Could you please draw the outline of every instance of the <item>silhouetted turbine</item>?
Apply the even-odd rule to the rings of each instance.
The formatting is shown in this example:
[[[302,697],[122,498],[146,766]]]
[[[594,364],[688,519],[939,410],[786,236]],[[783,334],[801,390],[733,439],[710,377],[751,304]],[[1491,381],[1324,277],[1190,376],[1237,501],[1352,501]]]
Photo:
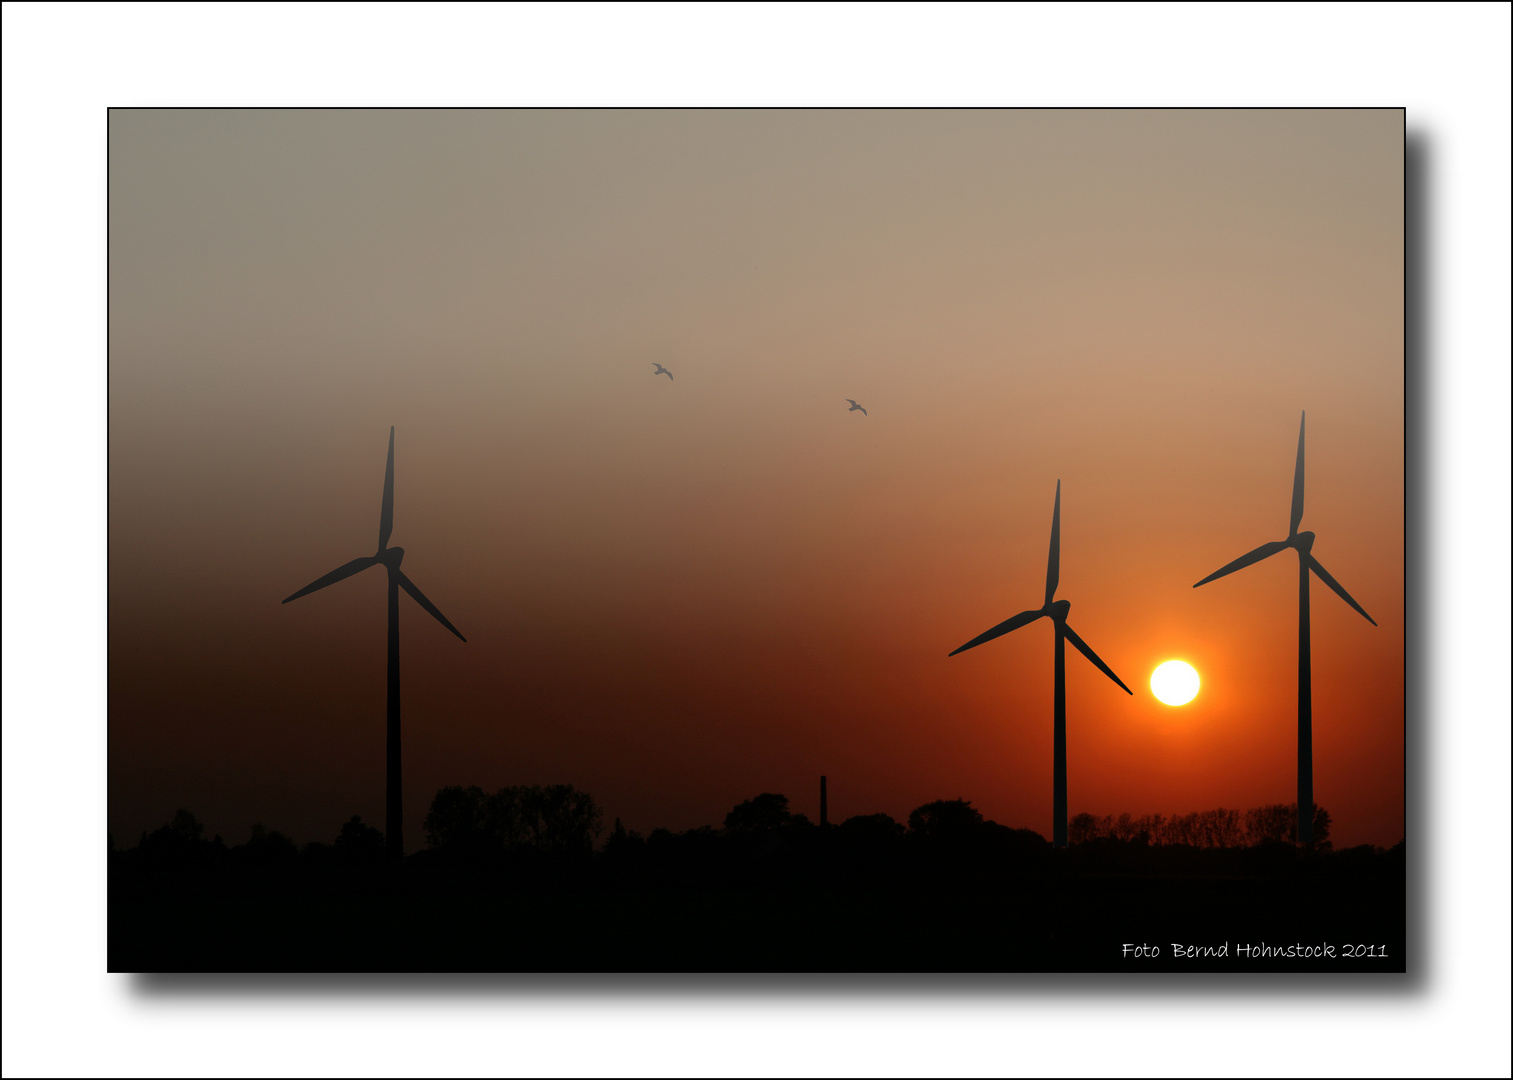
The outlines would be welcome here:
[[[672,373],[666,369],[659,363],[654,362],[654,376],[659,374],[666,375],[670,381],[673,380]]]
[[[868,412],[853,399],[846,399],[850,405],[848,411],[861,411],[865,417]]]
[[[1197,582],[1194,588],[1270,557],[1289,548],[1296,549],[1299,559],[1299,630],[1297,828],[1299,843],[1312,843],[1313,789],[1311,733],[1311,655],[1309,577],[1310,570],[1361,615],[1374,625],[1375,621],[1324,568],[1311,553],[1315,533],[1298,531],[1304,509],[1304,442],[1306,410],[1300,422],[1288,539],[1264,544]]]
[[[335,583],[375,565],[384,565],[388,572],[387,767],[386,794],[386,841],[389,858],[397,860],[403,856],[402,827],[402,772],[401,767],[398,590],[402,588],[424,609],[461,640],[467,640],[399,568],[405,552],[400,547],[387,548],[393,522],[394,430],[391,426],[380,521],[378,550],[375,555],[352,560],[285,598],[283,604]]]
[[[1055,626],[1053,790],[1053,844],[1063,849],[1068,844],[1065,697],[1065,671],[1064,642],[1068,640],[1101,671],[1128,693],[1133,694],[1110,668],[1066,623],[1070,605],[1067,601],[1053,601],[1059,578],[1059,509],[1060,483],[1058,479],[1055,500],[1043,607],[1022,612],[999,624],[951,652],[951,656],[992,640],[1044,617],[1052,619]]]

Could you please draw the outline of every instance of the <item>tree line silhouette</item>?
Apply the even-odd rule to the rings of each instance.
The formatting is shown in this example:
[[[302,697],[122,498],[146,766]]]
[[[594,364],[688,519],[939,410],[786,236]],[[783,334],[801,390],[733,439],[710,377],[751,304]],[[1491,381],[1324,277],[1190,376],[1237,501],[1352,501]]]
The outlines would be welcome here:
[[[1088,813],[1080,813],[1072,818],[1069,828],[1072,844],[1109,839],[1155,845],[1184,845],[1199,848],[1226,848],[1251,847],[1271,843],[1297,844],[1298,805],[1294,804],[1271,804],[1243,811],[1221,808],[1168,817],[1158,814],[1135,817],[1128,813],[1098,817]],[[1312,816],[1313,831],[1311,845],[1318,850],[1331,850],[1329,836],[1332,819],[1327,810],[1315,804]]]
[[[732,807],[719,827],[706,825],[679,831],[656,827],[647,835],[626,828],[618,817],[605,836],[604,813],[590,794],[567,784],[504,787],[488,794],[478,786],[447,785],[436,792],[424,822],[426,847],[405,859],[408,867],[527,872],[570,869],[611,875],[685,879],[691,874],[739,879],[827,870],[872,873],[906,870],[917,874],[1038,870],[1052,867],[1049,842],[1035,830],[1008,827],[987,819],[966,798],[940,799],[918,806],[902,822],[885,813],[859,814],[825,827],[792,810],[785,794],[763,792]],[[353,815],[332,841],[297,844],[287,834],[255,823],[246,842],[229,847],[219,834],[208,840],[195,814],[181,808],[167,824],[142,836],[135,850],[116,853],[141,872],[225,869],[277,875],[303,869],[378,871],[385,861],[385,834]],[[1220,808],[1179,815],[1074,815],[1069,828],[1074,864],[1084,868],[1116,849],[1166,849],[1170,852],[1297,848],[1296,804],[1271,804],[1242,811]],[[1314,807],[1313,842],[1300,853],[1331,853],[1329,811]]]
[[[446,786],[436,793],[423,826],[430,849],[482,855],[524,851],[547,853],[585,853],[591,850],[595,839],[602,831],[602,812],[589,794],[575,790],[572,785],[506,786],[487,797],[480,787]]]
[[[1119,970],[1121,942],[1223,939],[1244,933],[1272,940],[1324,934],[1391,945],[1392,971],[1402,969],[1404,847],[1331,850],[1320,827],[1310,848],[1293,843],[1288,805],[1160,817],[1076,815],[1069,848],[1057,850],[1041,833],[989,821],[967,798],[933,799],[898,820],[886,813],[861,814],[824,826],[793,810],[784,794],[765,791],[732,806],[720,823],[642,834],[605,815],[590,793],[564,785],[499,787],[449,785],[436,792],[424,821],[425,846],[395,863],[380,830],[351,816],[330,840],[298,844],[284,832],[258,824],[234,847],[184,809],[128,849],[110,849],[108,964],[112,971],[392,971]]]

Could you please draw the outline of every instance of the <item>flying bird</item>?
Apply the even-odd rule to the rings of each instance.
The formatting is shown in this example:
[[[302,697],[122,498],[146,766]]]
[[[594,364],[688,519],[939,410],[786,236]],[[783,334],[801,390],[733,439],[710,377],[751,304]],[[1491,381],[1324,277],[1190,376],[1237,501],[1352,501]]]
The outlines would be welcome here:
[[[861,411],[865,417],[868,412],[853,399],[846,399],[850,405],[848,411]]]
[[[659,374],[666,375],[670,380],[674,379],[670,371],[669,371],[659,363],[654,362],[654,376]]]

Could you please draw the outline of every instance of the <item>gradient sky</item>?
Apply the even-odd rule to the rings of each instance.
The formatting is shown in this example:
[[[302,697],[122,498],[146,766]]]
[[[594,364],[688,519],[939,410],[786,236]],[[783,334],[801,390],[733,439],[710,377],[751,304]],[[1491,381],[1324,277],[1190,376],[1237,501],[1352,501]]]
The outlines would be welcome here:
[[[234,844],[257,820],[305,840],[330,840],[349,815],[383,823],[385,583],[377,569],[283,607],[283,596],[375,546],[388,426],[397,427],[395,530],[407,573],[469,638],[461,644],[406,598],[401,605],[407,847],[417,849],[429,797],[443,784],[575,783],[633,829],[718,824],[734,802],[775,790],[815,818],[819,774],[829,774],[831,819],[962,796],[1002,823],[1051,833],[1052,627],[1045,621],[948,660],[962,642],[1041,599],[1054,486],[1063,482],[1061,589],[1074,627],[1136,692],[1130,698],[1068,650],[1069,810],[1170,814],[1296,798],[1296,560],[1287,554],[1194,591],[1191,583],[1286,529],[1299,413],[1308,410],[1308,509],[1316,555],[1381,625],[1372,627],[1316,581],[1313,588],[1315,792],[1342,843],[1394,844],[1403,834],[1403,117],[1401,111],[112,111],[110,115],[110,830],[121,844],[187,805]],[[1193,662],[1205,682],[1195,702],[1173,710],[1150,696],[1149,672],[1170,657]]]

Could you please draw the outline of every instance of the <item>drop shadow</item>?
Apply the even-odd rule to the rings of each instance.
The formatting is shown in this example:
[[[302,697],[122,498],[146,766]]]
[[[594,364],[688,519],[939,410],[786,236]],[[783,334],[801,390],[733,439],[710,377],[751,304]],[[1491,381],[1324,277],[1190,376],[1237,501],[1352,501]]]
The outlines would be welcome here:
[[[731,1000],[773,998],[820,1001],[835,998],[1023,999],[1053,997],[1115,1001],[1131,994],[1197,1002],[1220,997],[1239,999],[1258,997],[1327,1000],[1350,997],[1400,998],[1422,980],[1405,974],[1225,973],[1129,973],[1089,974],[780,974],[758,973],[686,974],[572,974],[550,973],[462,974],[141,974],[130,977],[132,996],[159,1001],[277,997],[294,999],[415,997],[444,998],[594,999],[631,996],[695,1002],[717,997]]]
[[[1407,941],[1410,984],[1416,992],[1428,992],[1437,968],[1429,882],[1435,855],[1429,830],[1433,771],[1429,721],[1436,677],[1430,663],[1429,645],[1438,631],[1429,599],[1436,554],[1427,498],[1432,483],[1439,433],[1434,422],[1437,389],[1430,359],[1432,280],[1430,225],[1432,184],[1430,135],[1420,130],[1406,133],[1404,167],[1404,516],[1405,520],[1404,611],[1404,755]]]

